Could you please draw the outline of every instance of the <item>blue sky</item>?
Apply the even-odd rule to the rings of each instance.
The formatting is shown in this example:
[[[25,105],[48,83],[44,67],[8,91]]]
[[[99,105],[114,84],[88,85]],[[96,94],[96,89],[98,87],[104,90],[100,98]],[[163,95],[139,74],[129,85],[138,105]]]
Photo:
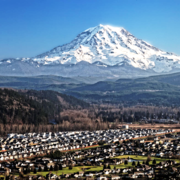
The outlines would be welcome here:
[[[57,46],[69,42],[75,38],[77,34],[90,27],[93,27],[99,24],[106,24],[123,27],[138,38],[145,40],[160,49],[180,55],[180,0],[0,0],[0,59],[12,57],[32,57],[49,50]]]

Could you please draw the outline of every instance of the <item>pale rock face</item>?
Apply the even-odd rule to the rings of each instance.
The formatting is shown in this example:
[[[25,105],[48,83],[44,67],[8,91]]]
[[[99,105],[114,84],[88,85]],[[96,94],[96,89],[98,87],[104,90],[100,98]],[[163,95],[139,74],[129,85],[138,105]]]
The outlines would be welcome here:
[[[180,70],[180,57],[170,53],[162,51],[146,42],[135,37],[123,28],[119,27],[114,27],[107,25],[100,25],[90,28],[79,34],[74,40],[67,44],[55,48],[47,52],[32,58],[21,58],[0,60],[0,75],[47,75],[49,74],[69,76],[78,76],[83,74],[83,76],[95,76],[120,77],[126,77],[145,76],[156,74],[179,72]]]

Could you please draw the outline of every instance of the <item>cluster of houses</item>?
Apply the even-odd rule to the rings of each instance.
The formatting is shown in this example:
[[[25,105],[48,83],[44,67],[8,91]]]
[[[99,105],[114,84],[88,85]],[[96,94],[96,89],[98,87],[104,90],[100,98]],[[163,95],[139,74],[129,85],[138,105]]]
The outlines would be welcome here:
[[[20,159],[42,154],[49,153],[54,150],[65,151],[69,150],[73,150],[90,146],[97,144],[99,141],[103,141],[106,143],[112,143],[117,141],[121,141],[129,139],[137,138],[145,136],[149,136],[154,135],[171,132],[173,130],[166,130],[158,129],[160,130],[144,129],[133,130],[129,129],[125,130],[116,129],[114,130],[103,130],[90,132],[90,131],[63,132],[54,133],[48,132],[50,133],[41,133],[13,134],[9,134],[7,138],[0,138],[0,161],[5,161],[15,159]]]
[[[133,159],[116,158],[117,156],[128,155],[140,155],[145,156],[150,155],[150,156],[171,158],[175,155],[180,155],[180,140],[174,137],[174,140],[168,141],[164,141],[164,137],[163,133],[169,133],[173,131],[169,130],[161,130],[142,129],[132,130],[130,129],[126,130],[114,129],[116,130],[98,131],[91,132],[87,131],[50,133],[45,133],[9,134],[7,138],[0,139],[1,148],[0,157],[0,173],[8,175],[9,174],[19,173],[28,174],[28,172],[49,171],[53,171],[63,170],[63,168],[73,168],[76,166],[81,167],[82,171],[76,173],[64,174],[59,176],[55,173],[48,173],[46,179],[78,178],[95,178],[99,180],[110,178],[114,180],[118,179],[129,178],[133,179],[141,177],[146,178],[153,178],[157,169],[158,169],[157,176],[164,168],[168,168],[168,173],[173,176],[180,170],[177,163],[174,161],[166,161],[150,166],[147,162],[135,163],[137,166],[123,168],[117,167],[121,164],[126,163],[132,166]],[[43,157],[38,157],[38,155],[45,155],[58,150],[65,153],[62,156],[53,158]],[[161,137],[154,136],[153,141],[136,140],[132,138],[157,135]],[[83,167],[88,167],[86,166],[105,167],[99,171],[90,171]],[[104,141],[105,145],[100,147],[96,147],[88,149],[83,148],[94,145],[101,141]],[[35,175],[28,176],[29,179],[34,179]],[[36,176],[37,179],[41,179],[46,178],[41,176]]]

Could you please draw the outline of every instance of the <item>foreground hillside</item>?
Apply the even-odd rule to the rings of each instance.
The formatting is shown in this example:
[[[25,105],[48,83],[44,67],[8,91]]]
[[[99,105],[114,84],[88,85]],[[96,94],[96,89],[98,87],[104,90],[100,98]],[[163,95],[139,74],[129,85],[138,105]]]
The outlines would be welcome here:
[[[129,107],[122,106],[119,104],[115,105],[107,104],[92,104],[90,105],[87,103],[71,96],[48,90],[44,91],[44,90],[39,91],[33,90],[20,90],[0,89],[0,137],[11,133],[42,132],[76,131],[85,130],[103,130],[111,128],[117,128],[120,124],[127,123],[140,124],[148,122],[157,122],[157,119],[165,119],[169,122],[177,123],[180,119],[180,107],[174,107],[140,106],[140,105]],[[171,119],[175,119],[170,122]]]
[[[17,91],[8,89],[0,89],[0,123],[6,124],[10,123],[15,124],[45,124],[49,123],[52,119],[58,118],[60,114],[63,110],[70,109],[74,110],[75,109],[87,107],[89,106],[89,104],[70,96],[62,94],[57,92],[51,91],[42,91],[28,90],[20,91],[22,90]]]

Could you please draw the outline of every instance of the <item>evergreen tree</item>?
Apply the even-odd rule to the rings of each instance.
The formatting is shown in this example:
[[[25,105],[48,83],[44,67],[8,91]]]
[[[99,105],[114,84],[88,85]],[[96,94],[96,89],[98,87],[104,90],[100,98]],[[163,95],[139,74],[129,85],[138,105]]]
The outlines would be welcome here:
[[[27,174],[27,168],[22,171],[24,172],[22,173]]]
[[[134,160],[132,163],[132,166],[135,166],[136,164]]]
[[[156,164],[156,160],[154,158],[153,162],[154,166]]]
[[[149,161],[147,159],[146,164],[147,165],[149,165]]]
[[[44,169],[44,171],[48,171],[48,169],[47,164]]]
[[[42,170],[41,166],[39,166],[38,171],[41,172]]]
[[[60,170],[59,169],[59,167],[56,163],[54,169],[56,171]]]
[[[50,167],[50,171],[53,171],[53,167],[51,165]]]
[[[124,164],[127,165],[128,163],[127,159],[126,161],[125,159]]]
[[[36,168],[34,168],[34,174],[38,173],[37,172]]]
[[[8,176],[6,176],[5,180],[9,180],[11,178]]]
[[[63,169],[62,164],[59,164],[59,170],[62,170]]]
[[[29,172],[30,174],[31,170],[28,166],[27,171],[28,174]]]

